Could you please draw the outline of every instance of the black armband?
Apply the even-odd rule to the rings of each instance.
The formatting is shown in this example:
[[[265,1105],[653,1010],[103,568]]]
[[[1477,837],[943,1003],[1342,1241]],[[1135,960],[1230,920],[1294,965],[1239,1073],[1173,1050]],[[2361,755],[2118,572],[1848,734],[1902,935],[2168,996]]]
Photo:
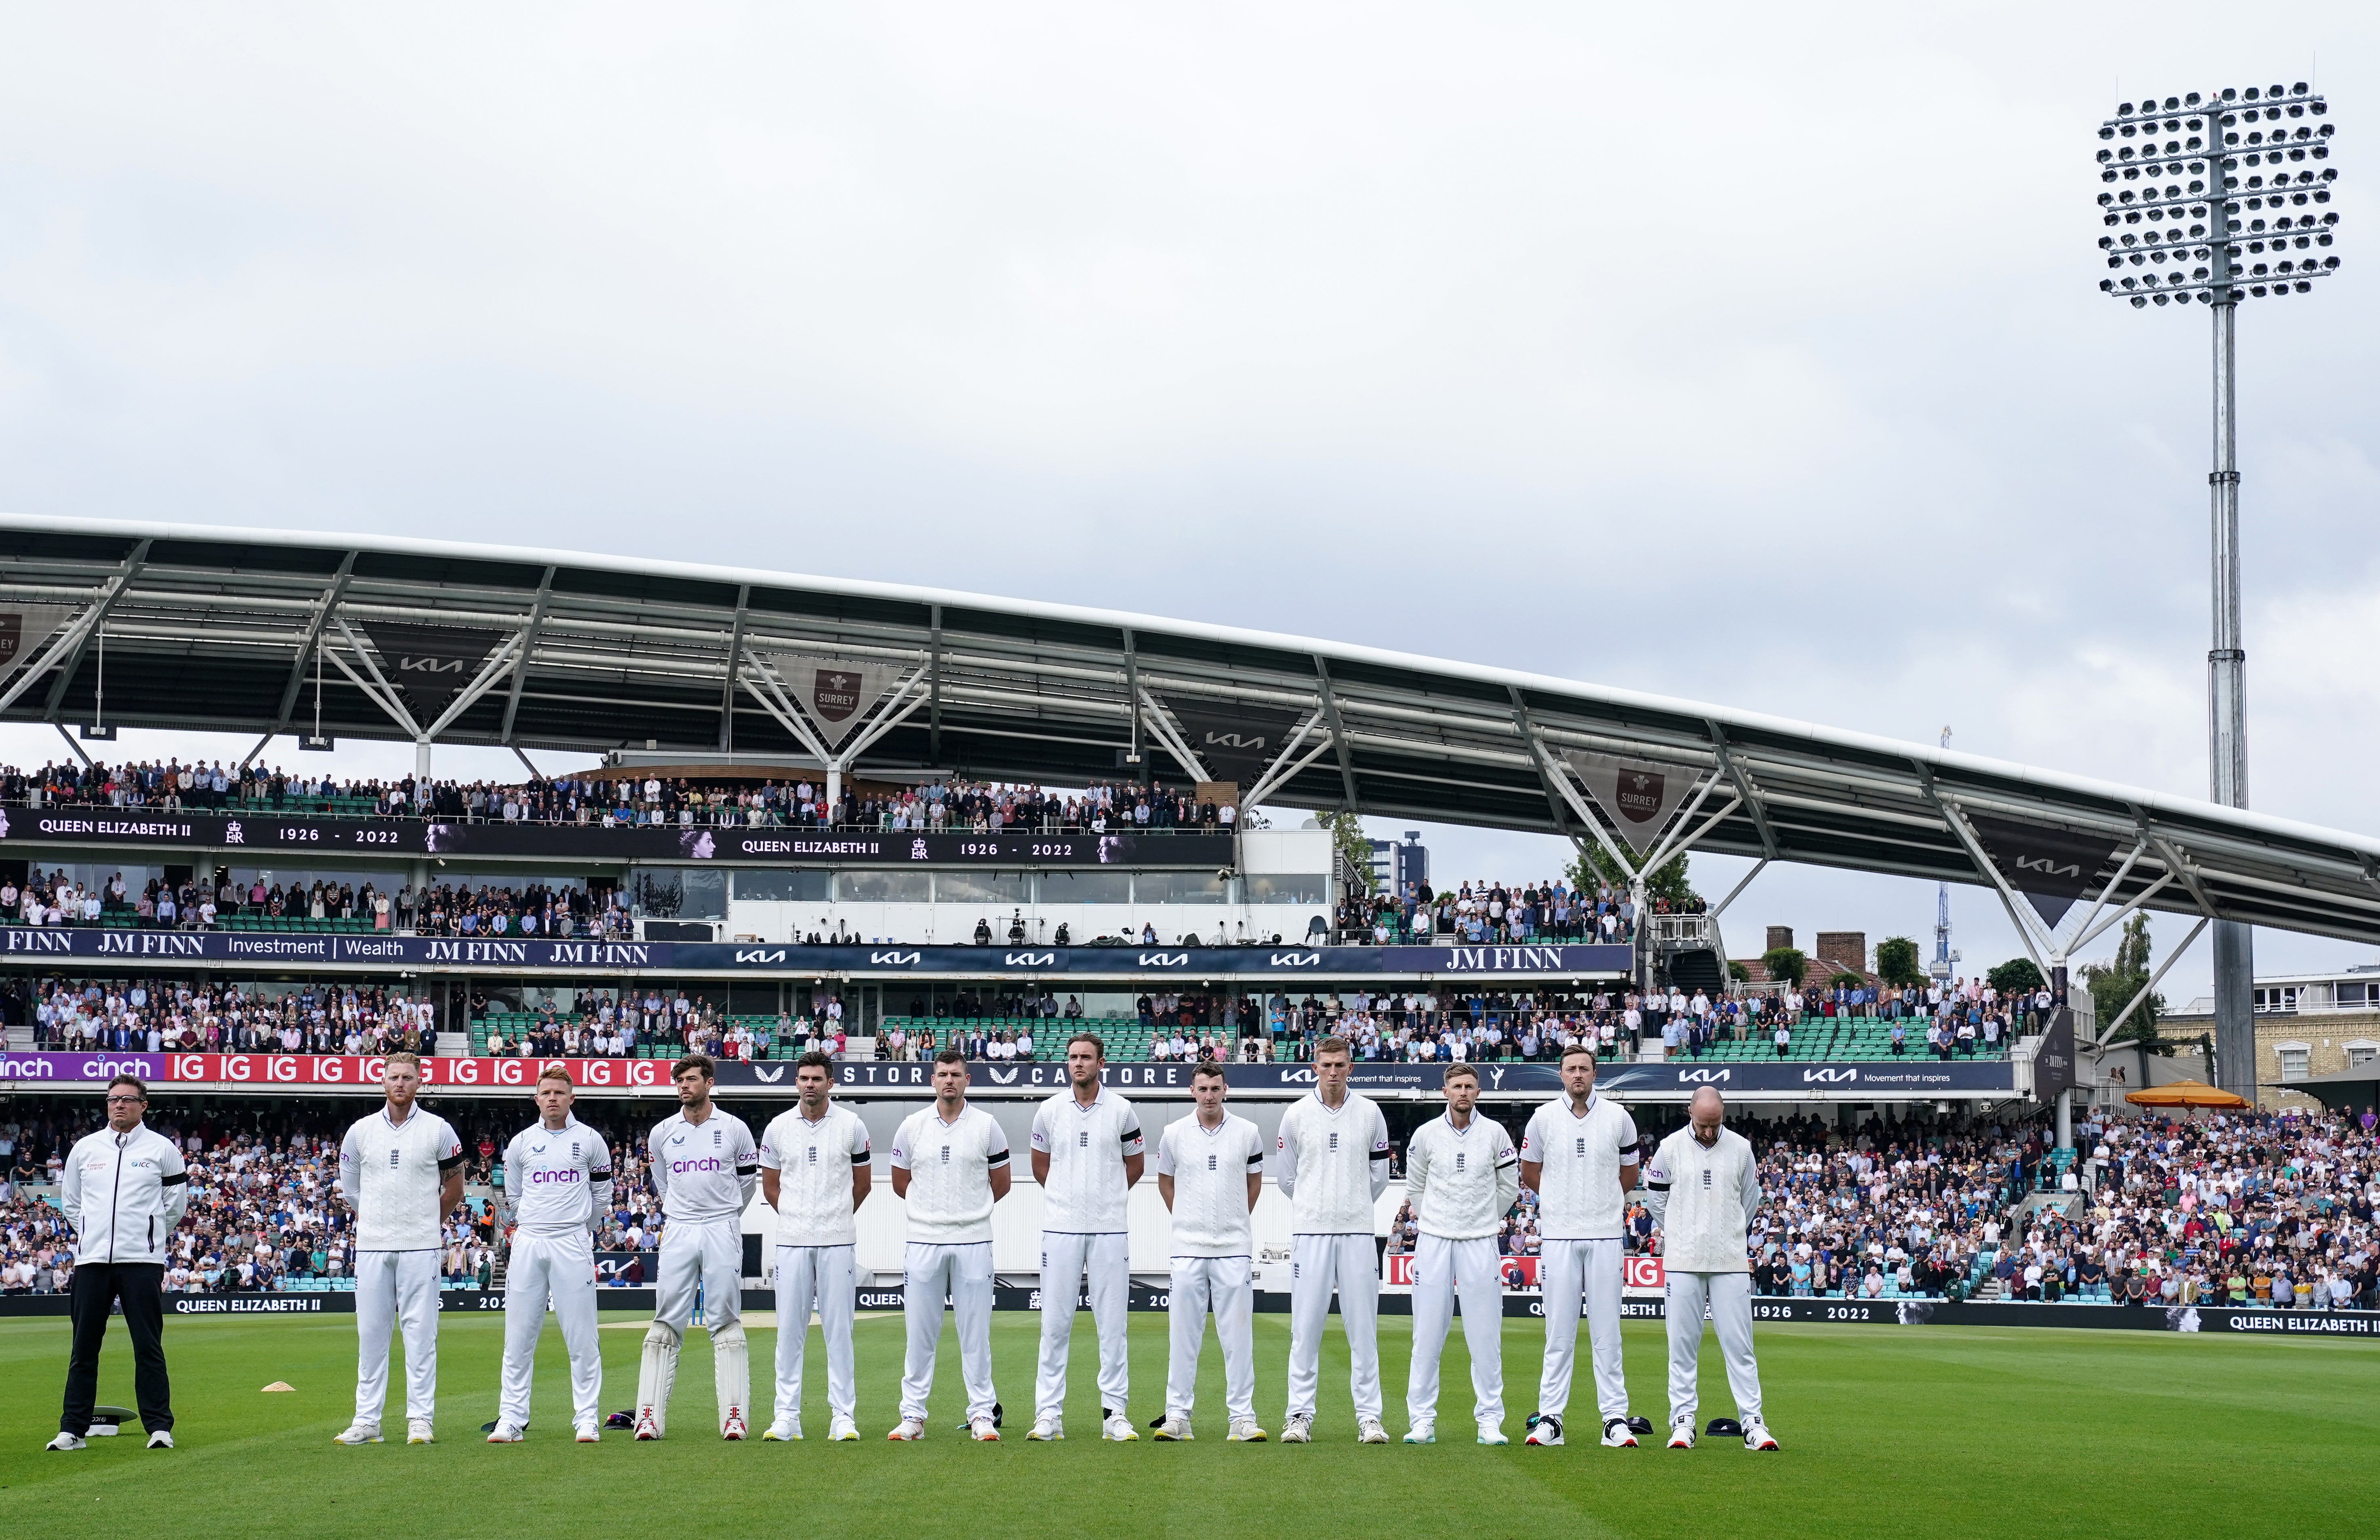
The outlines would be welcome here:
[[[460,1153],[443,1158],[438,1163],[440,1171],[443,1173],[448,1172],[464,1164],[466,1157]]]
[[[161,1186],[169,1187],[185,1184],[188,1180],[188,1175],[186,1171],[164,1176],[161,1180]]]

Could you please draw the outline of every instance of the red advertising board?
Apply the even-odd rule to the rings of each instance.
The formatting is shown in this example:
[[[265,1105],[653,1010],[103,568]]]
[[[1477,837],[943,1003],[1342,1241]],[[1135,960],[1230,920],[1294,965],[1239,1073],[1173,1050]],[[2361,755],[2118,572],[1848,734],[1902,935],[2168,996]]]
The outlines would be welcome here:
[[[551,1064],[564,1067],[580,1087],[667,1089],[671,1060],[478,1058],[423,1056],[420,1062],[425,1086],[532,1089],[539,1074]],[[246,1086],[370,1086],[379,1083],[383,1061],[376,1057],[266,1054],[175,1053],[164,1056],[167,1081]]]
[[[1654,1255],[1631,1255],[1623,1258],[1623,1294],[1656,1295],[1665,1292],[1665,1280],[1661,1260]],[[1503,1288],[1508,1292],[1533,1291],[1538,1287],[1538,1257],[1530,1255],[1499,1258]],[[1385,1286],[1391,1289],[1411,1289],[1415,1257],[1410,1254],[1390,1254],[1386,1258]]]

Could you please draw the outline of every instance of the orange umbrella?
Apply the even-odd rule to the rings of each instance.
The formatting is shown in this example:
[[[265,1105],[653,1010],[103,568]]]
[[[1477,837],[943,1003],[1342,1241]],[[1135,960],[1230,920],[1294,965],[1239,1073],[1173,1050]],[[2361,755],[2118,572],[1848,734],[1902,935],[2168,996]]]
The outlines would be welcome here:
[[[2149,1107],[2169,1107],[2244,1110],[2252,1104],[2236,1094],[2193,1080],[2184,1079],[2162,1085],[2128,1093],[2125,1099],[2131,1104]]]

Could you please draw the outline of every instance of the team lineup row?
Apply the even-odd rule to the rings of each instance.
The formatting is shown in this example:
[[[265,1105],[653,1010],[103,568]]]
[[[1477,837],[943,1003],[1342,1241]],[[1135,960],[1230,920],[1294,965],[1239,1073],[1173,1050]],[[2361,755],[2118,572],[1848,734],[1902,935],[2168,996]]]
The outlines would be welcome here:
[[[1563,1095],[1535,1111],[1517,1147],[1500,1123],[1475,1112],[1479,1080],[1466,1064],[1446,1068],[1444,1114],[1417,1128],[1405,1148],[1406,1197],[1417,1220],[1405,1443],[1435,1442],[1441,1352],[1460,1298],[1470,1356],[1477,1441],[1506,1444],[1497,1226],[1525,1182],[1539,1197],[1547,1342],[1528,1444],[1562,1443],[1580,1319],[1586,1323],[1602,1443],[1631,1448],[1652,1425],[1629,1413],[1620,1340],[1623,1201],[1641,1178],[1669,1277],[1669,1447],[1694,1446],[1703,1320],[1715,1325],[1738,1418],[1711,1425],[1770,1450],[1754,1350],[1746,1232],[1763,1200],[1753,1154],[1709,1090],[1641,1170],[1633,1118],[1595,1090],[1595,1056],[1576,1049],[1562,1059]],[[1286,1109],[1270,1152],[1255,1123],[1229,1112],[1220,1069],[1196,1072],[1194,1112],[1158,1138],[1157,1182],[1171,1221],[1170,1352],[1160,1441],[1193,1437],[1194,1386],[1209,1316],[1222,1353],[1229,1439],[1265,1441],[1254,1407],[1252,1217],[1267,1166],[1292,1206],[1291,1344],[1282,1442],[1312,1440],[1322,1339],[1335,1296],[1347,1347],[1358,1442],[1387,1443],[1379,1371],[1374,1207],[1390,1177],[1388,1124],[1375,1102],[1346,1088],[1353,1052],[1337,1037],[1317,1045],[1315,1091]],[[756,1425],[741,1306],[743,1217],[756,1189],[777,1214],[776,1300],[780,1323],[820,1319],[826,1353],[829,1439],[857,1438],[853,1340],[856,1213],[872,1190],[870,1138],[857,1115],[832,1103],[832,1063],[816,1053],[795,1063],[796,1103],[759,1136],[712,1100],[713,1066],[693,1054],[674,1066],[679,1110],[650,1132],[651,1178],[664,1214],[654,1316],[642,1345],[632,1437],[664,1437],[681,1343],[698,1316],[711,1339],[719,1437],[742,1441]],[[1031,1127],[1029,1162],[1043,1196],[1041,1339],[1029,1439],[1060,1439],[1079,1279],[1095,1317],[1101,1439],[1128,1442],[1126,1198],[1145,1172],[1148,1145],[1133,1105],[1101,1085],[1103,1045],[1087,1032],[1067,1043],[1068,1087],[1040,1105]],[[932,1065],[933,1102],[901,1123],[887,1157],[892,1187],[905,1203],[906,1345],[893,1441],[922,1438],[946,1304],[954,1312],[970,1437],[1000,1438],[990,1369],[991,1213],[1012,1186],[1011,1149],[996,1119],[967,1103],[968,1064],[948,1049]],[[356,1414],[340,1443],[381,1442],[393,1332],[404,1332],[408,1442],[434,1439],[439,1220],[462,1199],[462,1146],[449,1125],[416,1105],[419,1066],[400,1053],[385,1061],[385,1106],[350,1128],[340,1153],[338,1191],[358,1217]],[[538,1122],[511,1140],[503,1158],[513,1233],[499,1411],[489,1442],[518,1442],[528,1428],[534,1347],[551,1308],[569,1355],[575,1437],[599,1442],[602,1422],[591,1227],[611,1195],[609,1146],[572,1116],[574,1086],[558,1065],[537,1082]],[[111,1124],[69,1163],[68,1209],[80,1235],[104,1238],[98,1262],[121,1264],[119,1214],[140,1206],[146,1182],[169,1209],[178,1156],[103,1202],[91,1195],[126,1144],[111,1086]],[[778,1330],[768,1441],[800,1439],[805,1329]],[[76,1357],[56,1448],[78,1447],[89,1422],[79,1267]],[[140,1369],[144,1358],[137,1274],[117,1279]],[[155,1409],[140,1385],[144,1426],[171,1425],[158,1352]],[[88,1346],[93,1380],[103,1300]]]

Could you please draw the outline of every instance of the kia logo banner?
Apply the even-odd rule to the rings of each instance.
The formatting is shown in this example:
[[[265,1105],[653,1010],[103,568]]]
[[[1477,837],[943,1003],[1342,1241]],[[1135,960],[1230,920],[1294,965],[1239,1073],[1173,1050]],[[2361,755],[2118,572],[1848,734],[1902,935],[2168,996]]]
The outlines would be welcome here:
[[[893,662],[805,653],[771,654],[770,662],[808,716],[830,749],[839,748],[900,674],[903,667]]]
[[[0,607],[0,679],[5,679],[24,662],[28,661],[74,612],[71,606],[48,604]]]
[[[2084,896],[2101,868],[2113,857],[2119,843],[2104,835],[2081,834],[1969,814],[1968,819],[1985,853],[2011,888],[2024,894],[2047,925],[2056,926],[2077,900]]]
[[[2061,1005],[2052,1013],[2050,1024],[2040,1043],[2034,1063],[2034,1099],[2046,1102],[2076,1085],[2076,1051],[2072,1012]]]
[[[1672,815],[1692,790],[1698,774],[1689,767],[1661,765],[1568,749],[1562,756],[1578,774],[1595,799],[1609,817],[1617,832],[1640,855],[1654,843]]]
[[[407,706],[420,725],[428,727],[478,675],[482,666],[508,634],[498,630],[364,620],[360,625],[378,651],[385,678],[404,695]]]
[[[1278,756],[1304,716],[1277,707],[1219,702],[1186,702],[1169,698],[1167,708],[1180,726],[1188,747],[1196,755],[1212,779],[1235,782],[1243,787],[1253,785]]]

